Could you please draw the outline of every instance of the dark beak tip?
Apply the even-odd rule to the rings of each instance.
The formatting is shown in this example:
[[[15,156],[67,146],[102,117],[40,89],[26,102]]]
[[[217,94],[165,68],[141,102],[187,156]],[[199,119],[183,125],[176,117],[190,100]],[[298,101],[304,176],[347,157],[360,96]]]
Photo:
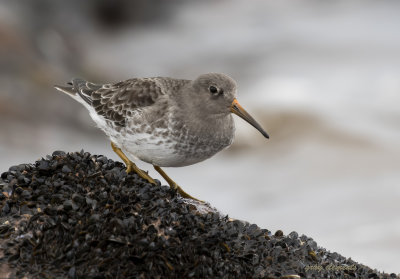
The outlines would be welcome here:
[[[269,139],[269,136],[265,130],[254,120],[252,116],[245,111],[245,109],[240,106],[236,99],[235,99],[230,108],[231,112],[237,115],[243,119],[258,130],[265,138]]]

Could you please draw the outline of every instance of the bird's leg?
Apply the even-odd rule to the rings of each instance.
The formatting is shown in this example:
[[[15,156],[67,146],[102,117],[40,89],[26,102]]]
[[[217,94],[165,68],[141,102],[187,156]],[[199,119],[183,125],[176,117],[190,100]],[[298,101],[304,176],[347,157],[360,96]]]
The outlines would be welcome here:
[[[146,180],[150,183],[152,184],[156,184],[153,178],[152,178],[145,172],[136,166],[136,164],[135,164],[127,158],[127,156],[123,153],[121,149],[116,146],[112,141],[111,144],[111,145],[114,152],[123,160],[127,167],[126,172],[129,173],[132,171],[136,172],[140,177]]]
[[[201,202],[205,203],[204,202],[193,197],[187,193],[174,181],[162,170],[159,166],[153,165],[154,169],[167,181],[171,188],[175,189],[183,198],[187,198]]]

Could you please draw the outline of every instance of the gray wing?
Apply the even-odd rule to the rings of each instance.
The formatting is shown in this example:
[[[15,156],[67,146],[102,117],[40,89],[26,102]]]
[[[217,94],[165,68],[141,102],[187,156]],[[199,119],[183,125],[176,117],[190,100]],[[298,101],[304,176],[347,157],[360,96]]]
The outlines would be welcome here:
[[[164,94],[156,80],[158,78],[135,78],[112,84],[95,84],[79,79],[73,79],[72,82],[71,87],[62,87],[58,86],[57,89],[70,94],[77,95],[87,103],[94,108],[96,112],[107,120],[112,122],[115,126],[125,127],[126,123],[126,117],[131,116],[134,111],[144,107],[152,105],[160,95]]]

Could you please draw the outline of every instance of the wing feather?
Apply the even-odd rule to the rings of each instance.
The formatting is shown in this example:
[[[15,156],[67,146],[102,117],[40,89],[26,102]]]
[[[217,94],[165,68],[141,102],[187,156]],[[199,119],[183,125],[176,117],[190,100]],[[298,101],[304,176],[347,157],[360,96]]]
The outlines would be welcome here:
[[[136,78],[113,84],[107,84],[95,91],[91,93],[92,106],[98,114],[102,116],[106,119],[113,122],[116,126],[124,127],[126,124],[126,117],[132,114],[131,112],[151,105],[155,103],[158,97],[164,93],[155,78],[146,78],[140,79]]]
[[[111,84],[97,84],[86,81],[82,79],[73,79],[69,87],[56,86],[57,89],[71,95],[75,98],[80,98],[93,108],[97,114],[105,118],[106,121],[120,127],[126,127],[126,118],[132,116],[134,112],[142,109],[155,103],[160,96],[167,93],[162,88],[168,88],[173,91],[178,90],[190,81],[186,80],[179,80],[167,78],[153,77],[155,78],[135,78]]]

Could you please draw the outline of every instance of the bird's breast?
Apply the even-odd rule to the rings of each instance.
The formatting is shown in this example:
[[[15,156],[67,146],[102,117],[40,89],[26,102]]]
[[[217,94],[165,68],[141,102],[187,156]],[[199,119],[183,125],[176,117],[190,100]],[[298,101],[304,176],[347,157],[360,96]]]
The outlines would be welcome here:
[[[183,123],[177,123],[171,131],[172,136],[177,143],[174,147],[176,153],[180,154],[194,160],[202,161],[214,155],[218,152],[232,144],[234,137],[234,125],[232,117],[230,115],[220,121],[196,121],[189,124]]]
[[[124,137],[122,147],[129,157],[136,157],[146,162],[163,167],[179,167],[194,164],[210,158],[218,152],[227,147],[232,143],[234,135],[234,126],[223,127],[207,127],[199,125],[188,125],[185,123],[169,123],[168,127],[162,127],[151,129],[145,128],[128,133]],[[191,129],[188,127],[195,127]]]

